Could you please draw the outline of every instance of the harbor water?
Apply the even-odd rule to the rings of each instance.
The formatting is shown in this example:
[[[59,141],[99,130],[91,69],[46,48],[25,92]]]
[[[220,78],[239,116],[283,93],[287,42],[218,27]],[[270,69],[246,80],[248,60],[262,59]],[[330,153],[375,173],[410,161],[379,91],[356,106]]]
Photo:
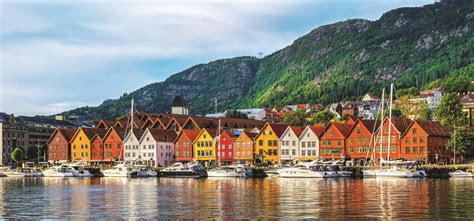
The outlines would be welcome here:
[[[332,179],[296,179],[274,178],[255,179],[235,178],[206,178],[202,179],[184,178],[152,178],[138,179],[116,178],[21,178],[8,177],[0,179],[0,218],[30,218],[113,219],[128,219],[132,218],[155,219],[198,218],[202,219],[215,218],[248,218],[252,219],[267,218],[273,219],[310,218],[319,218],[328,219],[335,218],[420,219],[474,219],[474,179],[354,179],[350,178]]]

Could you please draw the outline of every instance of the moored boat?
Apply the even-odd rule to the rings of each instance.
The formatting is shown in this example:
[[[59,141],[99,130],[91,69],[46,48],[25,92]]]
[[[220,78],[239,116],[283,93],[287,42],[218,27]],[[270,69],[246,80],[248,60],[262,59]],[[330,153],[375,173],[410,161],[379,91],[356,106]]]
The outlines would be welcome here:
[[[174,163],[174,164],[160,171],[161,174],[166,177],[206,177],[207,173],[205,169],[201,164],[197,163],[186,163],[188,164],[180,163]]]
[[[69,169],[70,169],[74,176],[75,177],[92,177],[93,175],[87,170],[83,168],[84,166],[83,164],[79,163],[74,163],[76,164],[71,164],[69,165]]]
[[[473,173],[461,170],[457,170],[453,172],[451,172],[449,173],[450,177],[455,178],[472,178],[474,177]]]
[[[292,167],[288,168],[284,168],[276,170],[281,177],[286,178],[322,178],[335,177],[335,174],[331,172],[325,171],[324,166],[319,164],[315,161],[311,161],[313,162],[307,162],[299,163]]]
[[[55,166],[51,167],[43,171],[43,176],[48,177],[73,177],[74,175],[72,171],[69,167],[68,165],[62,164],[63,165]]]
[[[116,165],[112,168],[111,169],[107,169],[103,171],[102,172],[105,177],[130,177],[135,174],[136,174],[136,171],[134,171],[132,166],[127,162],[123,162]]]
[[[207,176],[210,177],[248,177],[252,176],[252,170],[246,166],[241,164],[236,164],[238,165],[231,165],[223,166],[209,170],[207,172]]]

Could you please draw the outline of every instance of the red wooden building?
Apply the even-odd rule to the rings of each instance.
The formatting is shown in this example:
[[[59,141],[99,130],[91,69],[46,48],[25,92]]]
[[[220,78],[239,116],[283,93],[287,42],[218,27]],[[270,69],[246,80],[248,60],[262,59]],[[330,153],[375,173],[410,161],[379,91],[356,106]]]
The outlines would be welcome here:
[[[193,160],[193,143],[196,138],[199,134],[200,131],[183,129],[178,135],[178,136],[175,141],[175,161],[180,162],[189,162]]]
[[[422,120],[414,120],[403,135],[401,141],[401,146],[402,158],[409,160],[418,160],[425,163],[439,163],[437,162],[452,163],[451,160],[454,154],[446,149],[447,144],[450,137],[450,133],[438,122]]]
[[[108,130],[107,129],[103,129],[99,128],[94,131],[96,132],[95,134],[92,138],[90,142],[91,144],[91,163],[95,163],[98,164],[103,161],[104,152],[102,151],[104,150],[103,145],[104,138]]]
[[[103,152],[103,161],[106,162],[112,162],[112,161],[124,159],[123,140],[125,136],[125,130],[121,128],[117,128],[113,127],[105,134],[103,141],[104,145]]]
[[[330,123],[322,135],[320,139],[320,158],[329,159],[340,159],[345,157],[345,140],[350,131],[353,126],[353,124],[334,123]]]
[[[235,138],[236,140],[236,136],[230,131],[222,131],[220,136],[218,137],[219,139],[215,142],[216,144],[216,152],[218,155],[216,156],[216,160],[219,160],[224,163],[229,163],[233,161],[234,143]]]
[[[346,159],[358,160],[365,159],[370,156],[369,152],[370,153],[374,143],[372,139],[372,132],[377,128],[374,128],[375,122],[374,120],[365,120],[357,119],[354,125],[350,131],[346,139],[346,148],[345,146]]]
[[[71,160],[70,140],[73,136],[76,130],[77,129],[69,128],[65,129],[57,128],[53,133],[50,138],[47,142],[48,151],[48,162],[52,162],[51,163],[59,161],[63,162],[67,162]]]

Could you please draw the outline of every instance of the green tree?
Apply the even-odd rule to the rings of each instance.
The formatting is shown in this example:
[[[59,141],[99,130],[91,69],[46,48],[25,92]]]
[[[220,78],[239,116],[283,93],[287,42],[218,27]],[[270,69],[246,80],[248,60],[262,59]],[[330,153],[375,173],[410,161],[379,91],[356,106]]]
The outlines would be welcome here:
[[[462,124],[462,123],[464,119],[464,114],[462,110],[462,105],[458,96],[457,96],[453,93],[448,93],[442,97],[440,102],[437,108],[435,109],[434,114],[435,115],[437,120],[441,122],[443,125],[451,127]]]
[[[20,147],[16,147],[18,148],[15,148],[13,152],[11,154],[11,159],[17,163],[17,165],[19,165],[22,163],[20,162],[24,160],[24,150]]]
[[[323,123],[326,127],[330,122],[330,121],[336,117],[336,115],[332,113],[328,110],[324,110],[324,111],[317,112],[317,113],[313,115],[313,121],[316,123]]]
[[[418,113],[417,115],[417,119],[428,120],[432,120],[432,111],[427,104],[428,103],[422,102],[419,107]]]
[[[466,157],[473,156],[474,154],[474,133],[467,129],[461,128],[455,130],[455,132],[448,142],[447,147],[448,149],[452,151],[456,150],[456,155],[461,155]]]
[[[230,110],[226,111],[225,116],[226,117],[231,118],[248,119],[248,115],[245,113],[243,113],[234,109],[235,110]]]
[[[28,148],[26,152],[26,156],[30,159],[32,159],[38,157],[38,148],[34,146],[32,146]]]
[[[416,96],[419,94],[419,90],[417,88],[411,87],[409,88],[397,90],[396,95],[397,98],[405,97],[405,96],[409,97]]]
[[[303,124],[304,126],[307,121],[306,119],[307,115],[306,112],[303,110],[295,110],[297,111],[289,112],[285,113],[283,117],[283,121],[286,123],[294,125],[302,126]]]

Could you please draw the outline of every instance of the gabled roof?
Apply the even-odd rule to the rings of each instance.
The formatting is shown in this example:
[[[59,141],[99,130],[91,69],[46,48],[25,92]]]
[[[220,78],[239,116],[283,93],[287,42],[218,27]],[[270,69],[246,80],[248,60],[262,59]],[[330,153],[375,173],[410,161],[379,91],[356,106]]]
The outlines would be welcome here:
[[[269,125],[278,137],[280,138],[288,126],[287,124],[279,124],[269,123]]]
[[[311,131],[318,137],[320,137],[324,132],[325,128],[322,126],[308,126]]]
[[[101,119],[97,124],[96,126],[95,124],[95,128],[100,128],[102,127],[107,129],[113,126],[116,122],[115,120],[111,120]]]
[[[333,126],[345,137],[346,137],[350,134],[349,133],[354,125],[352,124],[337,123],[331,122],[325,130],[324,134],[331,126]]]
[[[289,128],[294,132],[297,137],[301,137],[300,136],[302,133],[304,129],[304,127],[296,126],[288,126],[288,128]]]
[[[374,130],[375,122],[376,124],[375,120],[365,120],[359,119],[358,121],[362,124],[372,133]],[[376,127],[375,130],[377,129]]]
[[[105,138],[105,137],[110,129],[99,128],[95,128],[95,134],[90,141],[92,142],[94,139],[99,138],[102,140],[106,139]]]
[[[111,127],[107,132],[104,137],[103,139],[105,140],[110,135],[112,131],[115,131],[121,140],[124,140],[126,136],[125,131],[123,128],[119,128]]]
[[[403,134],[409,127],[412,122],[413,121],[409,119],[404,117],[397,117],[399,118],[394,118],[392,121],[392,123],[396,129],[397,129],[400,134]]]
[[[77,129],[75,128],[56,128],[55,130],[50,137],[46,143],[49,144],[52,138],[58,133],[59,133],[64,137],[65,141],[69,143],[72,138],[74,135]]]
[[[437,121],[419,120],[414,120],[410,126],[410,127],[415,123],[419,125],[429,136],[450,136],[450,134],[448,130],[438,122]],[[407,129],[403,134],[403,137],[408,131]]]
[[[149,132],[157,142],[174,142],[177,136],[176,132],[173,130],[161,129],[153,128],[149,128],[147,129]]]
[[[200,131],[194,130],[183,129],[176,138],[175,143],[180,136],[184,135],[188,137],[193,143],[194,141],[197,137],[199,135]]]

